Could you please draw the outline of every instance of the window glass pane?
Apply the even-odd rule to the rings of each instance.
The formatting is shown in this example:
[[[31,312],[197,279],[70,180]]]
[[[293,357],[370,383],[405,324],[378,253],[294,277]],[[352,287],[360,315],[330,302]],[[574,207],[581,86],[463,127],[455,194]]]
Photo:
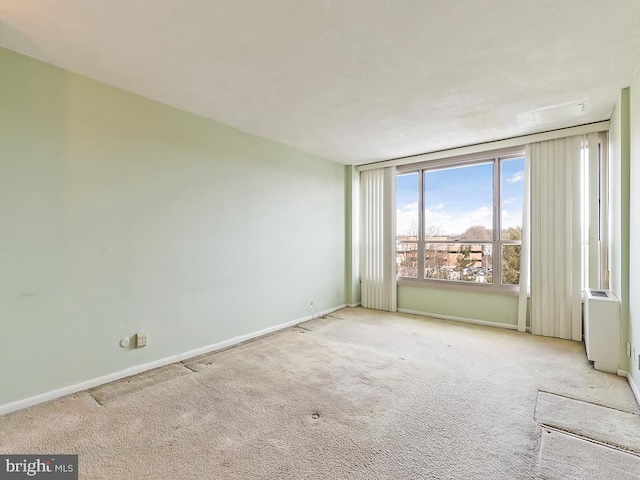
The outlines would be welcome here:
[[[501,214],[502,240],[522,240],[522,219],[524,188],[524,181],[525,159],[523,157],[501,161]]]
[[[502,285],[519,285],[520,265],[520,261],[521,245],[502,245]]]
[[[428,243],[425,248],[425,278],[471,282],[476,283],[492,283],[492,246],[488,244],[454,243]]]
[[[418,253],[418,243],[414,242],[398,240],[397,243],[396,264],[397,268],[397,274],[399,277],[410,278],[418,278],[418,265],[417,261]]]
[[[418,197],[419,199],[418,184],[418,172],[413,173],[401,174],[396,176],[396,263],[397,275],[401,277],[412,278],[417,278],[418,226],[419,212]]]
[[[413,173],[396,175],[396,233],[398,241],[409,240],[417,240],[419,212],[418,203],[418,172]]]
[[[485,163],[467,166],[446,168],[435,170],[424,171],[424,212],[425,240],[492,240],[493,218],[493,163]]]

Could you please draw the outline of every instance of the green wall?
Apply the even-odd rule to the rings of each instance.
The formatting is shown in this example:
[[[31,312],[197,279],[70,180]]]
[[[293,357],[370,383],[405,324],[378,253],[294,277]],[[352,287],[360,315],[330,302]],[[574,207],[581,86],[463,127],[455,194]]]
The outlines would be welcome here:
[[[0,406],[16,401],[310,316],[312,300],[321,311],[345,304],[345,167],[108,86],[0,48],[0,379]],[[141,330],[148,332],[149,346],[139,350],[118,348],[119,339]]]
[[[420,286],[414,286],[398,285],[397,302],[399,310],[434,314],[439,316],[481,321],[492,324],[501,324],[517,326],[518,308],[518,296],[466,291],[462,291],[439,288],[431,288]]]
[[[629,253],[629,336],[634,352],[628,368],[636,388],[640,390],[640,280],[638,276],[640,269],[640,250],[636,247],[640,245],[640,117],[640,73],[636,73],[630,87],[629,101],[630,165],[629,173],[630,177],[629,242],[630,247]],[[640,402],[640,392],[636,391],[637,396]]]
[[[610,288],[621,301],[620,369],[629,370],[629,360],[626,353],[626,347],[629,336],[629,217],[630,179],[629,97],[629,88],[622,90],[611,117],[609,136],[609,162],[610,184],[609,200],[610,210],[609,260],[610,276]]]

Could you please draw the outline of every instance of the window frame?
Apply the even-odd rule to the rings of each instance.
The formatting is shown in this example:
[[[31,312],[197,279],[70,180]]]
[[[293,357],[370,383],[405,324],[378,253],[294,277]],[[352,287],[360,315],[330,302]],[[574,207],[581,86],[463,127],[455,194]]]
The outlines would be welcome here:
[[[418,233],[416,242],[417,246],[417,278],[396,276],[397,285],[422,286],[478,292],[482,291],[500,294],[517,295],[519,291],[519,285],[502,285],[502,253],[504,245],[521,245],[521,240],[502,240],[502,161],[524,158],[526,163],[525,146],[520,146],[512,148],[446,158],[413,164],[398,166],[396,170],[396,176],[417,173],[418,180]],[[493,223],[492,240],[463,241],[465,242],[425,240],[424,209],[424,178],[425,172],[449,168],[462,167],[488,163],[493,163]],[[477,283],[468,281],[425,278],[426,247],[430,244],[492,245],[492,283]]]

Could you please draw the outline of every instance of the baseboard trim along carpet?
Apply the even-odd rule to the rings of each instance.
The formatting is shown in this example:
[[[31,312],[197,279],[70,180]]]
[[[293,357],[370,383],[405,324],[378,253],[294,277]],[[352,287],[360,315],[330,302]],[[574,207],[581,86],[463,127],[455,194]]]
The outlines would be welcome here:
[[[75,393],[131,376],[197,356],[226,348],[282,330],[313,319],[318,314],[307,316],[250,333],[185,352],[177,354],[147,363],[133,366],[123,370],[37,395],[5,404],[0,405],[0,415],[6,414]],[[327,315],[348,306],[344,304],[320,312],[320,315]]]
[[[427,312],[418,311],[401,308],[396,309],[399,313],[403,313],[448,320],[465,323],[481,325],[508,329],[517,330],[517,325],[508,324],[496,322],[493,322],[477,319],[453,316]]]

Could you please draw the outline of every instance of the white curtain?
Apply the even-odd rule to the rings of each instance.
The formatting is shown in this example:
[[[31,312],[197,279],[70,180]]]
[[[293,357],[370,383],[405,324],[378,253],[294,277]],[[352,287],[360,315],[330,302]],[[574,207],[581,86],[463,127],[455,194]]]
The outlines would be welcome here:
[[[387,311],[396,311],[396,281],[395,246],[395,167],[388,167],[383,169],[370,170],[361,172],[360,182],[361,200],[361,233],[360,256],[361,290],[361,303],[363,307]]]
[[[582,137],[569,137],[562,139],[534,143],[527,146],[527,161],[530,165],[531,209],[530,213],[531,281],[531,330],[533,334],[577,340],[582,341],[581,282],[582,278],[581,251],[581,173],[580,166]]]
[[[523,212],[522,211],[523,220],[521,246],[520,267],[519,290],[518,327],[518,331],[525,332],[526,328],[528,307],[528,301],[530,290],[530,232],[531,228],[530,224],[531,186],[531,161],[529,155],[527,155],[525,161]]]

